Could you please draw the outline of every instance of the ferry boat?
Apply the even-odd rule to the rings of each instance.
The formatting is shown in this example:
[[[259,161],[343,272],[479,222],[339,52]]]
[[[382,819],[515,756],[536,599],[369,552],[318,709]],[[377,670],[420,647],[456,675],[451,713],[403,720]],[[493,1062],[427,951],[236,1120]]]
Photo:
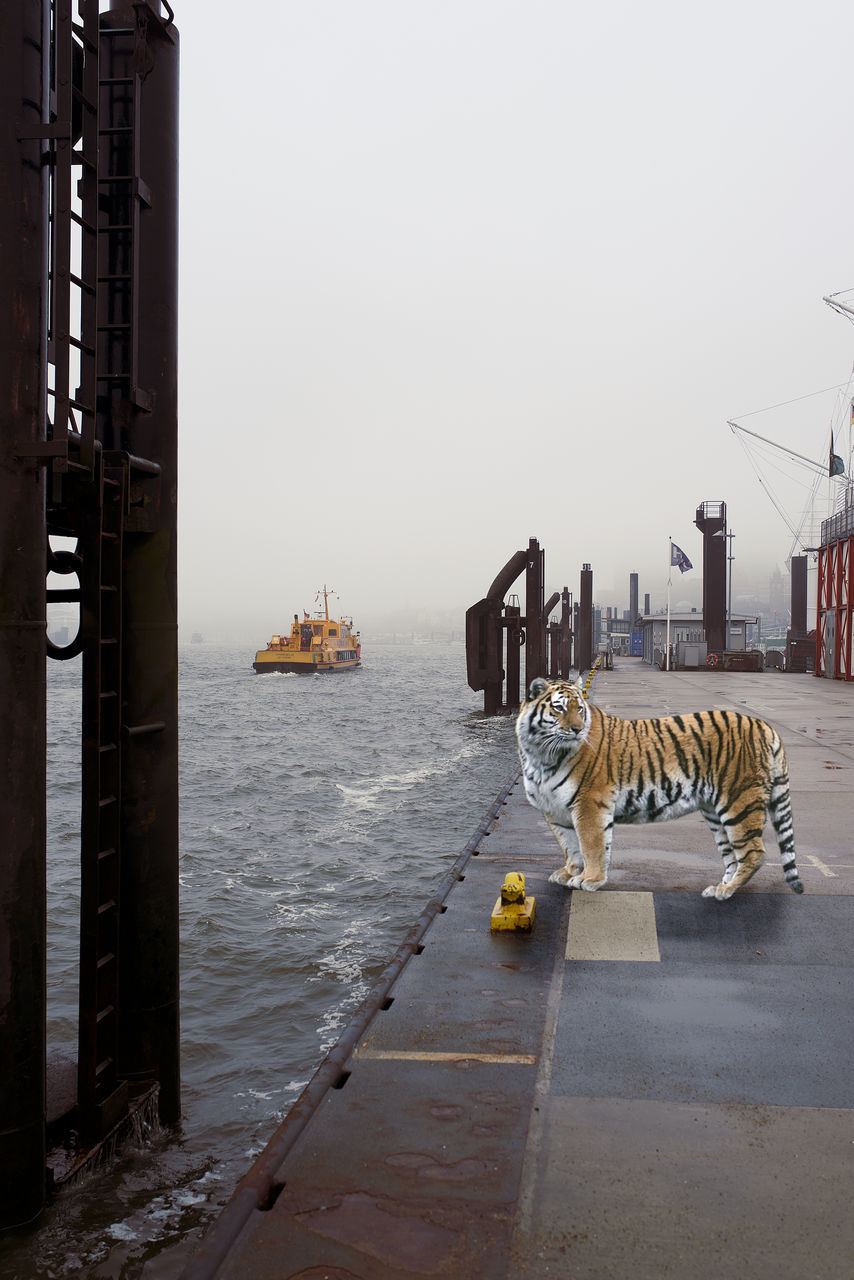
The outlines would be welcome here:
[[[352,619],[341,618],[337,621],[329,616],[328,597],[330,593],[324,584],[315,601],[323,600],[323,609],[312,616],[304,611],[302,622],[295,613],[289,636],[274,634],[265,649],[258,651],[252,665],[257,674],[276,672],[303,674],[312,674],[352,669],[359,665],[361,653],[360,633],[353,631]]]

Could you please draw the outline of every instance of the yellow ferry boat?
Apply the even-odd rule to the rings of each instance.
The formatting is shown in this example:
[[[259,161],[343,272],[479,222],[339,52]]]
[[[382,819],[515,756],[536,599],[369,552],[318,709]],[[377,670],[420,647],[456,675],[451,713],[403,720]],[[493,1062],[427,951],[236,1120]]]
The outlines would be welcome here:
[[[352,669],[359,665],[361,653],[360,632],[353,632],[351,619],[342,618],[337,621],[329,616],[327,588],[325,584],[317,598],[323,597],[323,612],[318,611],[312,618],[305,610],[302,622],[295,613],[289,636],[274,634],[264,650],[259,650],[252,665],[256,673],[282,672],[286,673],[309,674]]]

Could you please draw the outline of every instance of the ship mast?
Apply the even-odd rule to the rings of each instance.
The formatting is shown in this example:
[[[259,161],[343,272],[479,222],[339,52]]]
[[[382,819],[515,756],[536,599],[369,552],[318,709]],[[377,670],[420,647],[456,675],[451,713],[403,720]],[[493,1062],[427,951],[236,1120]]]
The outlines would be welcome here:
[[[783,445],[744,427],[734,421],[728,420],[728,424],[734,433],[741,432],[772,446],[779,450],[787,456],[802,463],[822,476],[828,476],[828,465],[824,465],[790,449]]]

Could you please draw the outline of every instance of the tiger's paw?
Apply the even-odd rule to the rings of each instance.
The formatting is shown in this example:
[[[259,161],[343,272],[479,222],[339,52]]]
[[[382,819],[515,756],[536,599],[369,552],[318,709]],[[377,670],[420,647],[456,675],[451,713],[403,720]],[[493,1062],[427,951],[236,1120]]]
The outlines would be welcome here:
[[[599,880],[583,879],[581,874],[572,878],[569,882],[569,887],[575,889],[580,889],[593,892],[599,889],[605,885],[607,878],[603,878]]]
[[[565,866],[552,873],[549,877],[549,882],[559,884],[565,887],[570,886],[571,870]]]
[[[714,898],[719,901],[724,901],[729,899],[735,891],[734,887],[723,882],[717,885],[711,885],[704,889],[701,896],[705,898]]]

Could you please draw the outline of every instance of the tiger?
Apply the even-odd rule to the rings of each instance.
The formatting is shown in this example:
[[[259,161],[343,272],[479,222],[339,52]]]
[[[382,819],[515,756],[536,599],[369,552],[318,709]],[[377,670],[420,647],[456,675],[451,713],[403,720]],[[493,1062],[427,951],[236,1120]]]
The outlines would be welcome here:
[[[787,756],[777,731],[763,720],[730,710],[712,710],[632,720],[610,715],[587,701],[579,676],[577,681],[534,679],[515,723],[526,798],[541,811],[565,854],[565,865],[551,874],[550,881],[572,889],[599,891],[608,880],[613,825],[663,821],[699,810],[711,828],[723,862],[722,880],[703,889],[702,896],[725,901],[754,876],[764,860],[763,828],[768,813],[776,834],[786,883],[795,894],[804,892],[796,864]]]

